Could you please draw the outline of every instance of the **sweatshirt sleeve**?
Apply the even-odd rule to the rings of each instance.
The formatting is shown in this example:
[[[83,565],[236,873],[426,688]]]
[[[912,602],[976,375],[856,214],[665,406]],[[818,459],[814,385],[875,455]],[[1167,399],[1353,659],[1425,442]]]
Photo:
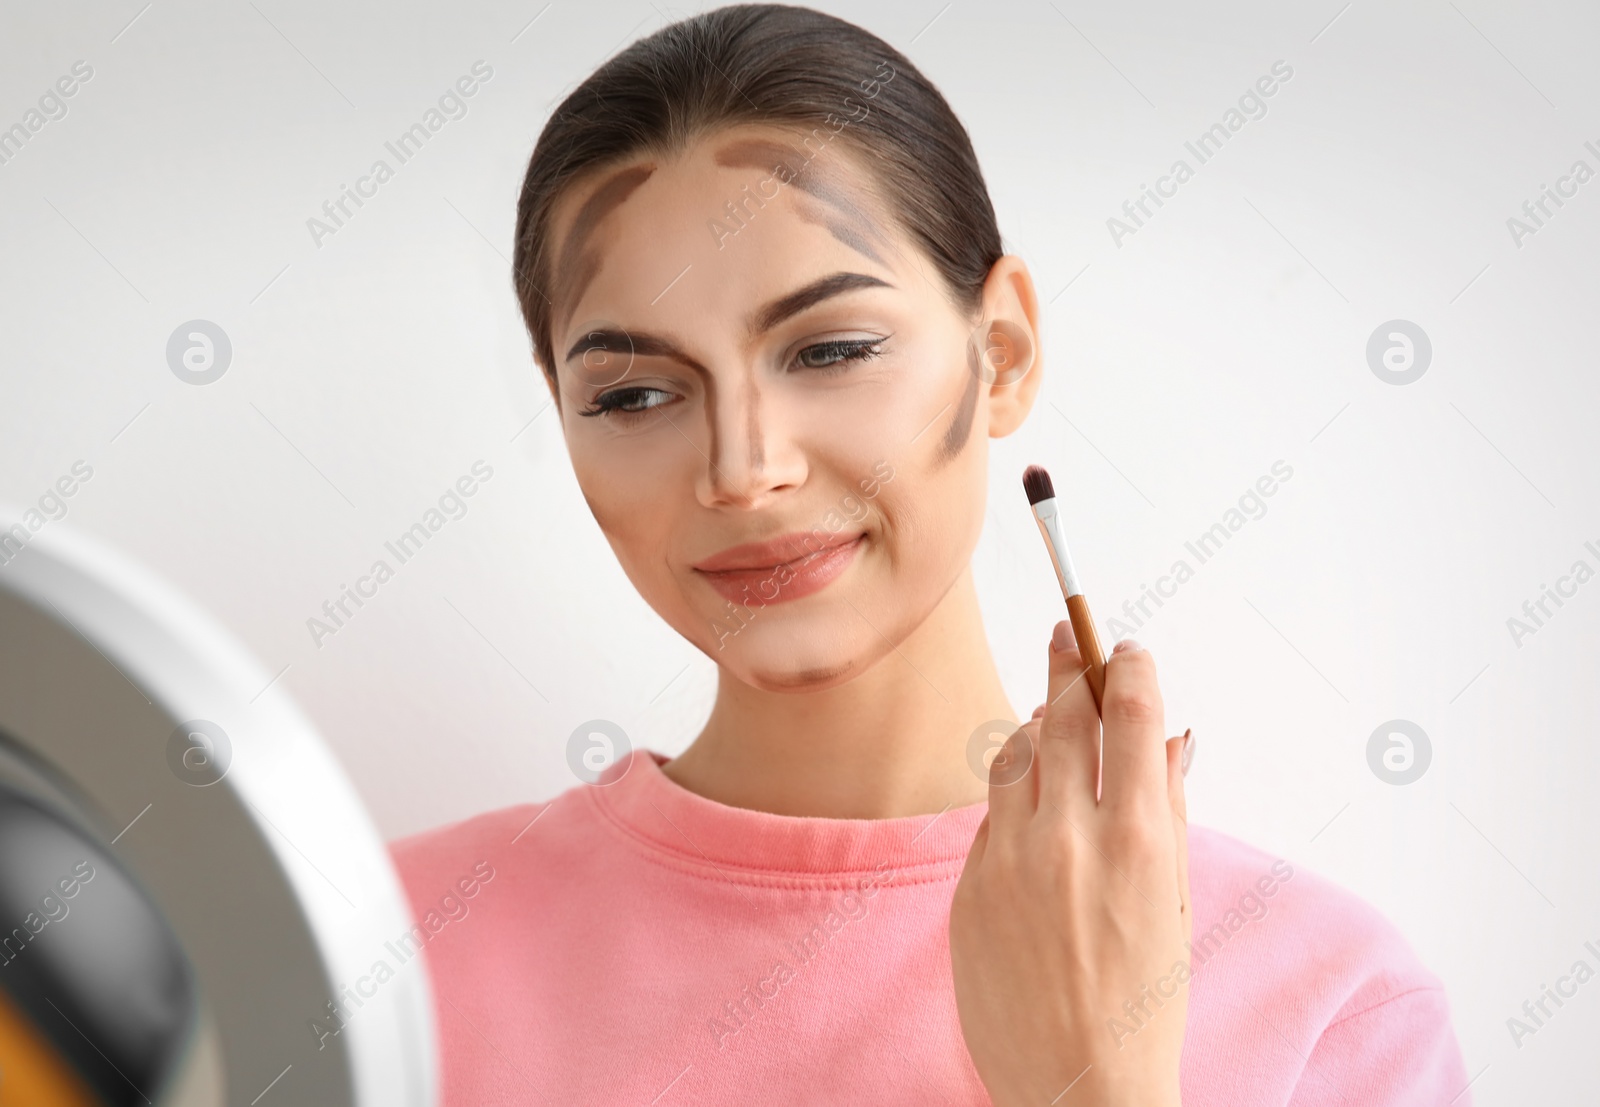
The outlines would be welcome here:
[[[1336,1018],[1323,1031],[1306,1062],[1288,1107],[1468,1107],[1472,1104],[1464,1064],[1450,1020],[1448,1001],[1442,988],[1434,986],[1410,989],[1372,1006]]]

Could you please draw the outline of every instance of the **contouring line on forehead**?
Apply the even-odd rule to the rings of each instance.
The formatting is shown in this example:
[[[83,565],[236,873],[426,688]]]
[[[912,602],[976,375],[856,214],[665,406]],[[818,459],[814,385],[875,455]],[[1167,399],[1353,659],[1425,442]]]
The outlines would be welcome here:
[[[655,164],[633,165],[618,171],[602,183],[581,206],[568,233],[562,249],[552,290],[554,302],[567,304],[569,312],[599,269],[599,258],[588,246],[588,238],[600,222],[629,198],[655,171]]]
[[[823,226],[836,240],[854,251],[888,269],[889,265],[872,247],[868,240],[854,228],[837,219],[831,217],[826,213],[815,209],[811,203],[802,201],[795,204],[796,215],[804,221]]]
[[[839,241],[881,265],[888,265],[870,243],[888,244],[888,240],[866,209],[843,183],[834,179],[838,174],[812,165],[811,158],[790,146],[770,140],[740,139],[714,152],[714,162],[723,167],[767,169],[780,176],[781,183],[792,185],[805,194],[837,210],[848,220],[842,223],[812,209],[810,204],[796,203],[796,212],[804,220],[823,226]]]

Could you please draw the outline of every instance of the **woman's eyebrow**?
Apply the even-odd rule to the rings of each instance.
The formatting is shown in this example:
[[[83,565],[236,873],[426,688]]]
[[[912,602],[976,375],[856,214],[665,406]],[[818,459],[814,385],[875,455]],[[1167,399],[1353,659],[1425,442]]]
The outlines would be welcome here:
[[[769,303],[753,313],[747,323],[747,333],[752,338],[769,330],[795,315],[829,298],[854,290],[875,287],[893,288],[894,286],[879,278],[865,274],[850,272],[838,272],[814,281]]]
[[[747,334],[754,337],[819,303],[850,291],[873,287],[894,288],[889,282],[867,274],[840,271],[815,280],[762,306],[752,313],[747,322]],[[635,356],[665,356],[681,362],[704,376],[707,370],[668,338],[650,333],[612,328],[598,328],[584,333],[565,355],[565,361],[594,350],[605,350],[630,353]]]
[[[602,327],[589,330],[576,341],[565,356],[565,362],[595,350],[623,353],[633,356],[665,356],[681,362],[703,376],[709,376],[708,371],[670,339],[647,332]]]

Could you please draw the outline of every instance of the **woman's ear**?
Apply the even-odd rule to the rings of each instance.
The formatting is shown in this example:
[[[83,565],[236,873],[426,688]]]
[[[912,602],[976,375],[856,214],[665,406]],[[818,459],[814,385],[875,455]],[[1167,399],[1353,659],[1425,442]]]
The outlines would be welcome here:
[[[989,436],[996,439],[1011,434],[1023,423],[1035,401],[1043,374],[1039,347],[1037,301],[1030,273],[1021,257],[1008,254],[999,259],[991,268],[984,287],[982,320],[972,337],[973,349],[969,351],[980,380],[988,389]]]

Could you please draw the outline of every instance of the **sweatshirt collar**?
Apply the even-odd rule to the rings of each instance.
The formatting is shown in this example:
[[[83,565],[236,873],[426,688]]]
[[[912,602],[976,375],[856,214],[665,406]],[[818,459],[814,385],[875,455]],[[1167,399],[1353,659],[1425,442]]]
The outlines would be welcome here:
[[[593,803],[643,848],[689,866],[705,868],[726,878],[788,876],[803,878],[853,878],[893,870],[899,883],[959,877],[988,802],[948,808],[940,813],[882,819],[831,818],[781,815],[726,805],[689,791],[662,772],[668,756],[638,747],[606,769],[594,784],[581,786]]]

